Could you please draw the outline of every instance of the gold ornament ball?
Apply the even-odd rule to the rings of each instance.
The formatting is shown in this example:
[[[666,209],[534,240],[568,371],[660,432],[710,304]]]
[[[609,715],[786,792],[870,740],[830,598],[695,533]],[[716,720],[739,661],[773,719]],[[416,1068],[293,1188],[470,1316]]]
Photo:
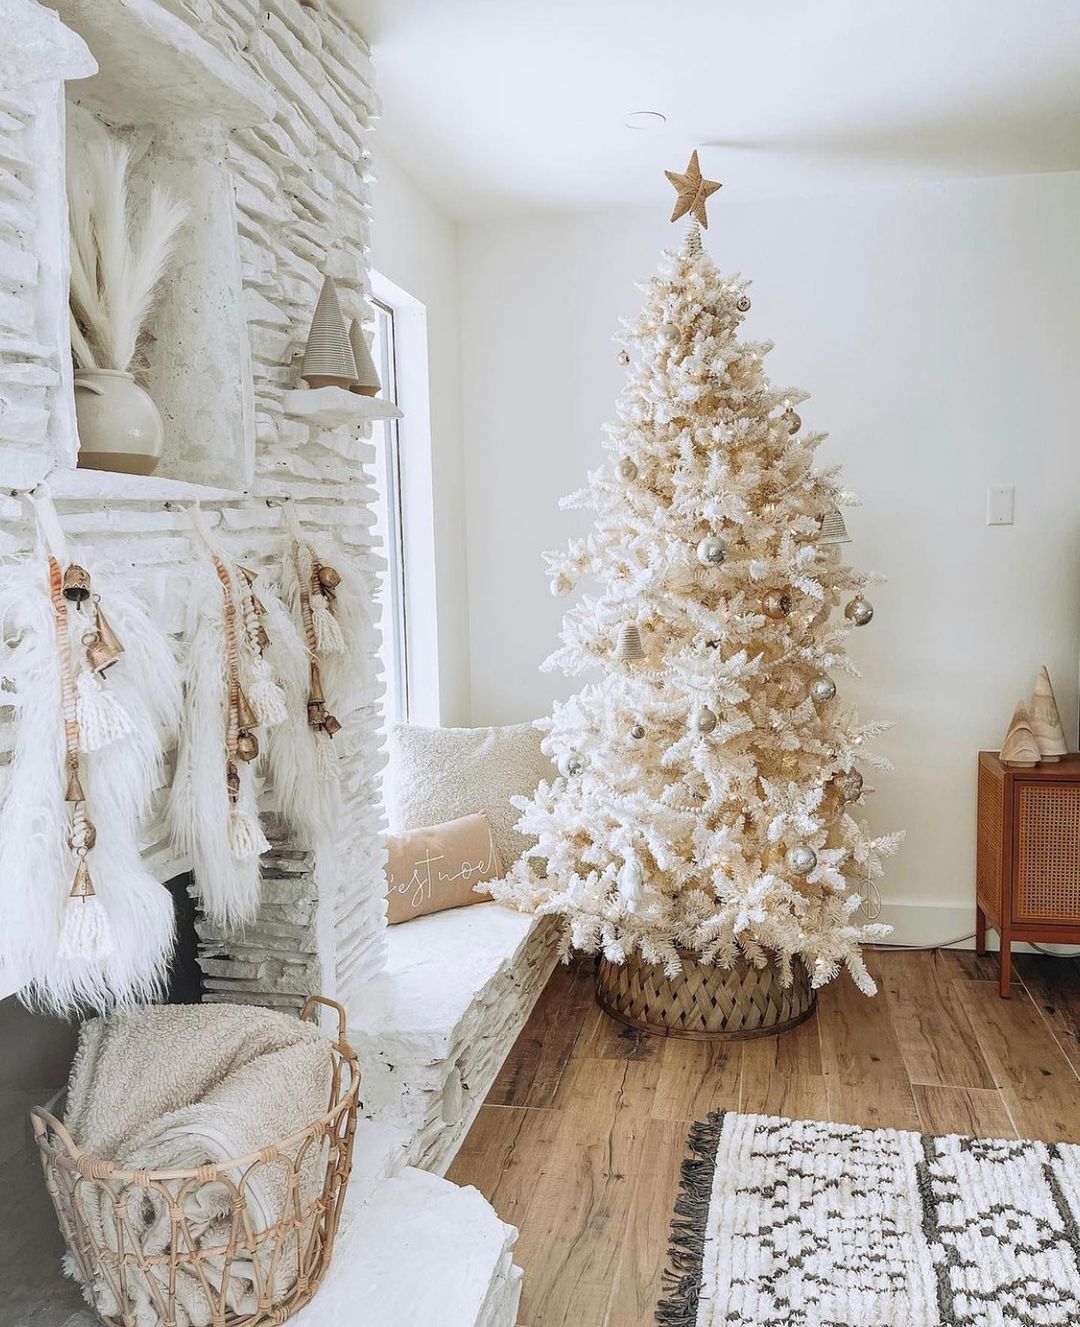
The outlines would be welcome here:
[[[809,686],[810,698],[817,704],[823,704],[829,702],[835,697],[837,689],[834,680],[825,674],[821,674],[812,679]]]
[[[817,855],[813,849],[803,845],[797,845],[787,851],[785,858],[788,867],[795,874],[801,876],[808,876],[817,866]]]
[[[726,544],[723,540],[715,536],[706,536],[698,543],[696,551],[697,558],[700,563],[707,566],[719,566],[725,561],[727,554]]]
[[[646,734],[645,726],[636,723],[630,730],[630,737],[635,741],[639,741],[643,740]]]
[[[696,712],[694,719],[694,727],[697,732],[704,735],[712,732],[716,729],[718,721],[717,715],[708,707],[703,707]]]
[[[637,478],[639,472],[637,464],[630,457],[624,457],[617,463],[617,472],[620,478],[626,482],[630,482]]]
[[[335,568],[328,566],[319,566],[317,573],[317,578],[321,587],[325,590],[330,591],[337,589],[341,582],[341,577]]]
[[[789,592],[785,590],[774,589],[768,592],[762,599],[762,610],[767,617],[774,620],[780,620],[789,615],[792,610],[793,604],[792,598]]]
[[[845,606],[845,617],[856,625],[861,626],[868,624],[874,616],[874,608],[868,599],[861,595],[857,595]]]
[[[552,579],[550,585],[551,591],[553,595],[561,597],[569,594],[573,590],[573,585],[569,577],[564,572],[558,572]]]
[[[845,802],[857,801],[862,794],[864,783],[862,774],[856,769],[836,776],[834,780],[837,790]]]
[[[743,313],[747,312],[751,307],[751,300],[745,295],[741,295],[736,302],[736,308]]]
[[[786,424],[790,433],[794,434],[798,432],[802,425],[802,421],[800,416],[795,411],[789,407],[784,412],[782,417]]]

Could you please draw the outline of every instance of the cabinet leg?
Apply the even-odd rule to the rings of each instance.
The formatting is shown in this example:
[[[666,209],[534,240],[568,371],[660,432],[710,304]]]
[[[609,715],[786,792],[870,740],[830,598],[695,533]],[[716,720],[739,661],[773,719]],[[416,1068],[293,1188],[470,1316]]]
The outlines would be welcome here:
[[[975,946],[977,955],[981,956],[986,953],[986,915],[981,906],[976,906],[976,921]]]
[[[1000,948],[1000,994],[1002,998],[1011,998],[1011,952],[1010,943],[1005,937],[1001,937]]]

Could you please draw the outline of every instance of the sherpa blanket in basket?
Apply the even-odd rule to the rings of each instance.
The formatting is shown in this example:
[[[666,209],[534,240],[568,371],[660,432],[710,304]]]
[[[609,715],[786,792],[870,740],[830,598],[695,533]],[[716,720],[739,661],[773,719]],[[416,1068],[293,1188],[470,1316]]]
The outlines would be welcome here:
[[[313,1024],[256,1007],[208,1004],[144,1007],[90,1020],[82,1026],[69,1084],[65,1125],[82,1152],[126,1170],[189,1169],[251,1154],[302,1131],[327,1111],[332,1072],[330,1043]],[[162,1185],[131,1185],[124,1190],[125,1211],[145,1255],[224,1248],[234,1224],[234,1192],[224,1182],[170,1181]],[[282,1217],[289,1195],[289,1167],[285,1162],[253,1167],[242,1186],[246,1218],[252,1232],[266,1231]],[[135,1266],[125,1275],[125,1305],[103,1279],[83,1288],[87,1300],[104,1316],[126,1315],[149,1327],[159,1322],[147,1276],[168,1275],[163,1266],[144,1273]],[[177,1327],[207,1327],[213,1317],[204,1286],[191,1269],[181,1264],[176,1271]],[[267,1269],[253,1266],[261,1251],[232,1263],[224,1297],[234,1314],[251,1314],[257,1306],[257,1285],[267,1281]],[[82,1184],[83,1213],[104,1246],[116,1248],[115,1186]],[[299,1199],[305,1207],[319,1193],[326,1162],[325,1146],[309,1148],[300,1165]],[[292,1279],[285,1264],[273,1269],[273,1300],[288,1292]],[[182,1235],[171,1217],[169,1195],[181,1195],[185,1221]],[[222,1261],[210,1255],[200,1266],[212,1283]],[[71,1255],[64,1262],[69,1275],[80,1279]]]

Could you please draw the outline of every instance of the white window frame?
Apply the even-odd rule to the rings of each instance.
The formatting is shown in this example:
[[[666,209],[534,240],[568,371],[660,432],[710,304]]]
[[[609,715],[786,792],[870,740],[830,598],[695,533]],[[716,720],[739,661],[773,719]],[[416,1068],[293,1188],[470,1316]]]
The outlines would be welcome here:
[[[429,384],[427,310],[423,303],[380,273],[371,272],[371,299],[393,313],[395,401],[404,416],[397,423],[396,459],[402,564],[399,574],[404,611],[399,629],[403,632],[407,708],[405,712],[409,722],[436,726],[440,724],[438,626],[436,588],[435,540]]]

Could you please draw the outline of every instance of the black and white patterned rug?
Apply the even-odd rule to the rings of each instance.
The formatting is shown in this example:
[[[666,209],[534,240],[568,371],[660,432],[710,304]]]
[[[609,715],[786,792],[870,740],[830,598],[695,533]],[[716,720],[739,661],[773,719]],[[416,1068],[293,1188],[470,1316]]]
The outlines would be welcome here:
[[[1080,1146],[1029,1141],[943,1137],[723,1112],[693,1126],[672,1233],[667,1292],[655,1318],[660,1327],[1076,1327],[1080,1324]]]

